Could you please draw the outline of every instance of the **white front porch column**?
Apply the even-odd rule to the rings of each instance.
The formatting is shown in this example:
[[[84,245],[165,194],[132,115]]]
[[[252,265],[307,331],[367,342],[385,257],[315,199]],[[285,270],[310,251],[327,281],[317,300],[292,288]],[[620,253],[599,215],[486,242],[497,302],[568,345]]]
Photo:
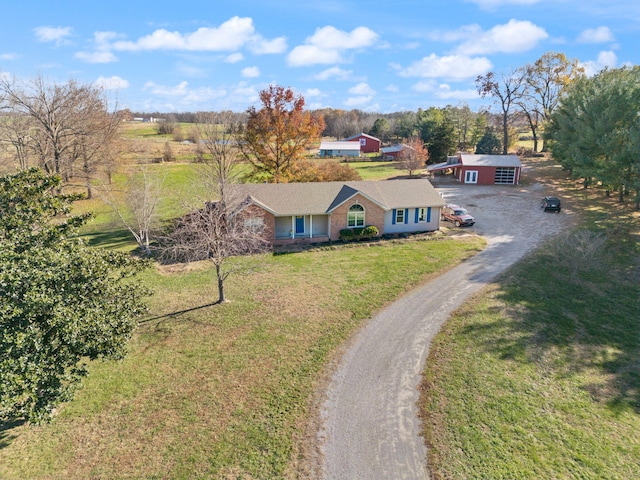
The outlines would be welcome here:
[[[313,216],[311,215],[309,215],[309,232],[310,238],[313,238]]]
[[[291,217],[291,238],[294,239],[295,237],[295,215]]]

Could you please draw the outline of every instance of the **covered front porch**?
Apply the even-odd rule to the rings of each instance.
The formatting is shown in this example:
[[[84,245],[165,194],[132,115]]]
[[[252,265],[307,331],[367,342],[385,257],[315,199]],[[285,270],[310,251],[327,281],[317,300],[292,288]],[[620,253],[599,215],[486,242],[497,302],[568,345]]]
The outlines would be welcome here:
[[[329,215],[294,215],[296,216],[275,217],[275,238],[274,245],[283,245],[295,243],[317,243],[329,240]]]

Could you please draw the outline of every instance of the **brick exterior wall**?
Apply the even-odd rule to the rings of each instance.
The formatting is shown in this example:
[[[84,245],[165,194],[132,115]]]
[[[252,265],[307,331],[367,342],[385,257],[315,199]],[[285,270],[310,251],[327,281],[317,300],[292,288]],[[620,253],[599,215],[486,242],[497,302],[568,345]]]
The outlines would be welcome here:
[[[363,206],[365,210],[365,226],[373,225],[377,227],[381,236],[384,232],[384,211],[380,206],[363,196],[358,194],[340,206],[332,212],[330,222],[330,236],[331,240],[338,240],[341,229],[347,228],[347,216],[349,208],[354,204],[357,203]]]
[[[245,208],[242,212],[242,216],[248,218],[262,218],[264,226],[264,237],[267,242],[271,245],[273,245],[275,238],[275,219],[274,215],[260,207],[256,205],[252,204]]]

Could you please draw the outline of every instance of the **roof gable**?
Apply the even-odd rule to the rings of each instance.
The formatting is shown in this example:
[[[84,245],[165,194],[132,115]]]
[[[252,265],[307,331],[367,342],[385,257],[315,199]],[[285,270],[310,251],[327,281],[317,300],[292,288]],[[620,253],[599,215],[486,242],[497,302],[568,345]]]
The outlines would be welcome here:
[[[367,134],[363,133],[358,133],[360,134],[353,135],[344,139],[343,141],[352,141],[355,139],[357,139],[363,137],[367,138],[380,142],[381,140],[377,138]]]

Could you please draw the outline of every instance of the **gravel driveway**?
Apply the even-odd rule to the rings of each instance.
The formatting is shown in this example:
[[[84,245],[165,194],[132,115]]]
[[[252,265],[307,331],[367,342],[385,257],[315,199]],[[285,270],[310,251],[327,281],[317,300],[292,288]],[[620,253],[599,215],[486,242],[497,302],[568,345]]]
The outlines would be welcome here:
[[[488,240],[488,247],[473,258],[404,296],[371,319],[352,340],[330,380],[320,411],[317,458],[318,474],[322,479],[429,479],[426,448],[420,434],[421,426],[417,416],[418,387],[431,340],[452,312],[474,293],[548,237],[556,234],[571,223],[572,211],[564,205],[560,214],[542,212],[539,206],[541,197],[555,192],[540,184],[521,186],[472,186],[441,182],[436,179],[433,183],[447,201],[465,206],[476,219],[477,224],[462,231],[483,235]],[[451,222],[444,222],[443,226],[455,229]],[[451,292],[445,296],[433,292]]]

